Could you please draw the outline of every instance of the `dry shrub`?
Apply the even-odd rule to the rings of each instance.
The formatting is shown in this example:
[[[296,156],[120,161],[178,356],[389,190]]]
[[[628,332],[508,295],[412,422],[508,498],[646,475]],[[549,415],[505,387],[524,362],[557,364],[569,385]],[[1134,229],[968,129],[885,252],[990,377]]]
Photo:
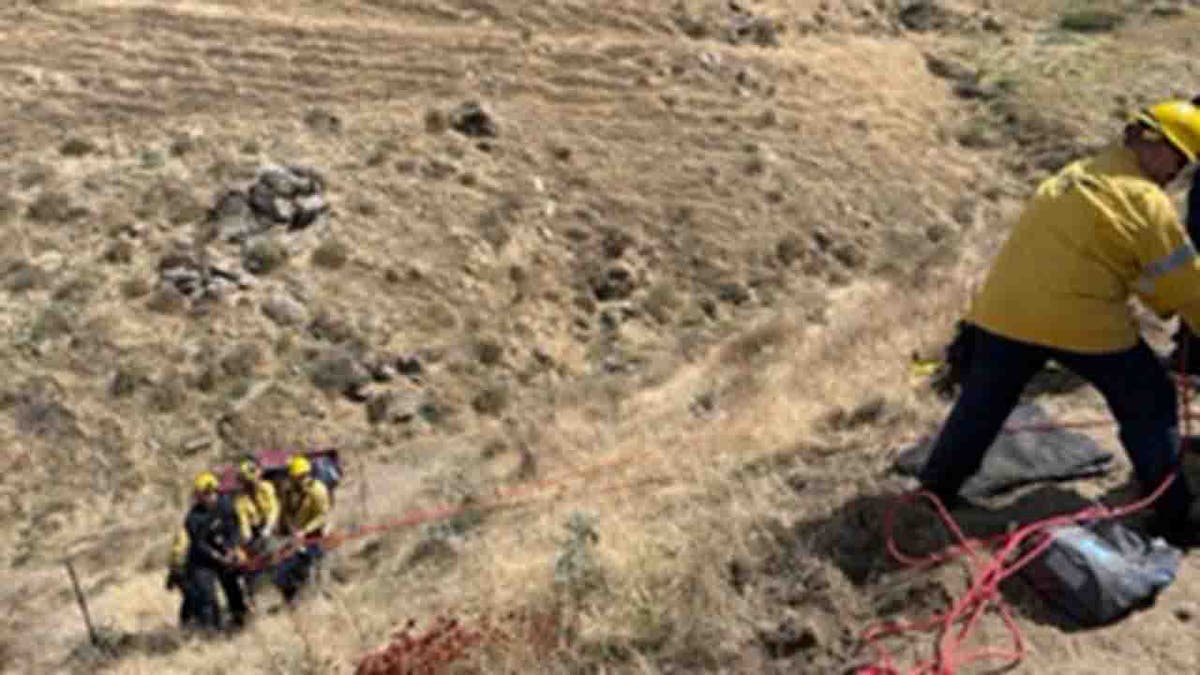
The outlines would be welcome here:
[[[340,269],[348,262],[350,254],[349,248],[342,240],[330,239],[322,242],[311,254],[311,261],[316,266],[328,269]]]
[[[431,626],[423,631],[417,631],[415,621],[410,621],[405,627],[393,634],[388,643],[368,653],[360,658],[355,670],[355,675],[408,675],[440,672],[453,664],[464,661],[472,650],[479,646],[485,639],[484,630],[468,628],[454,618],[438,617]]]

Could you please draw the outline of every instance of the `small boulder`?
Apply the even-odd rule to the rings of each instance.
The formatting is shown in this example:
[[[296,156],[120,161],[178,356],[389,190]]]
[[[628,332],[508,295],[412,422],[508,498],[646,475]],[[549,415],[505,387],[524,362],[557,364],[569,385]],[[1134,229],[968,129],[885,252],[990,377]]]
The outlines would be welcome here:
[[[399,356],[395,362],[396,371],[410,379],[418,379],[423,373],[423,367],[420,359],[415,355]]]
[[[311,368],[310,377],[314,386],[323,391],[349,392],[354,391],[366,385],[371,379],[370,373],[357,359],[344,350],[331,350],[315,362]]]
[[[367,403],[365,410],[368,423],[372,425],[376,425],[388,420],[391,410],[394,397],[388,392],[384,392],[373,396]]]
[[[626,299],[632,294],[637,284],[634,274],[627,266],[620,264],[613,264],[592,279],[591,288],[597,300],[606,301]]]
[[[248,196],[240,190],[229,190],[220,195],[208,214],[208,221],[215,235],[223,241],[228,242],[239,242],[249,236],[257,230],[257,226]]]
[[[472,137],[498,137],[498,126],[492,114],[481,104],[477,102],[468,102],[461,105],[452,112],[449,120],[450,128],[464,135]]]
[[[926,67],[930,73],[940,78],[956,81],[975,81],[979,78],[977,72],[969,66],[953,59],[932,54],[925,54]]]
[[[302,229],[311,226],[323,215],[329,211],[329,206],[322,194],[313,194],[298,197],[294,203],[294,211],[289,229]]]
[[[290,198],[302,194],[308,194],[312,192],[313,188],[311,181],[282,167],[276,166],[266,166],[259,170],[257,181],[278,198]]]
[[[304,305],[290,295],[279,293],[263,301],[261,308],[264,315],[273,322],[282,327],[289,327],[302,325],[307,323],[309,319],[308,312]]]
[[[747,302],[751,299],[751,293],[744,283],[734,281],[719,284],[717,291],[717,298],[723,302],[736,305],[741,305]]]
[[[726,39],[732,44],[752,44],[762,47],[780,47],[780,27],[774,20],[766,16],[754,15],[746,13],[736,17],[731,23]]]

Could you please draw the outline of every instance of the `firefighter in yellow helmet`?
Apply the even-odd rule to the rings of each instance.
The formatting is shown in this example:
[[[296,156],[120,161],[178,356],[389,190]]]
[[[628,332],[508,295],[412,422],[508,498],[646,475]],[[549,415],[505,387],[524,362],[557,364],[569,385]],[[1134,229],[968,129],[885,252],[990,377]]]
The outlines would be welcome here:
[[[271,550],[271,538],[277,530],[280,513],[280,507],[274,484],[263,477],[262,469],[256,458],[248,455],[241,460],[238,466],[238,490],[234,500],[234,508],[237,516],[243,548],[253,557],[270,555]],[[247,596],[252,600],[261,575],[259,571],[245,573],[244,579]]]
[[[327,530],[330,507],[330,495],[326,485],[313,477],[311,464],[307,458],[301,455],[291,457],[288,467],[288,487],[284,495],[283,521],[293,541],[295,552],[281,562],[277,568],[275,580],[286,602],[291,603],[299,589],[309,578],[313,566],[323,555],[322,538]]]
[[[1187,101],[1167,101],[1138,112],[1124,130],[1123,137],[1096,156],[1073,162],[1038,186],[998,256],[962,324],[952,352],[960,355],[961,391],[920,475],[921,485],[953,505],[963,484],[976,471],[1029,380],[1050,360],[1075,372],[1100,390],[1119,425],[1119,435],[1144,492],[1154,490],[1181,462],[1175,389],[1162,363],[1139,336],[1128,301],[1134,295],[1163,317],[1177,312],[1192,328],[1200,328],[1200,260],[1164,188],[1200,155],[1200,108]],[[1156,530],[1178,546],[1192,544],[1198,529],[1188,521],[1192,495],[1182,472],[1156,504]]]
[[[214,587],[219,582],[226,597],[226,604],[234,626],[239,627],[243,624],[247,609],[238,579],[238,562],[239,530],[233,508],[219,493],[219,481],[213,473],[206,471],[197,475],[193,483],[194,503],[187,515],[184,524],[187,542],[184,581],[185,603],[190,603],[191,617],[199,627],[211,629],[221,628],[222,622]]]
[[[239,491],[233,502],[238,518],[242,541],[248,548],[255,548],[255,544],[269,539],[276,531],[280,515],[280,506],[274,485],[263,477],[261,466],[254,457],[246,457],[241,460],[238,470]]]

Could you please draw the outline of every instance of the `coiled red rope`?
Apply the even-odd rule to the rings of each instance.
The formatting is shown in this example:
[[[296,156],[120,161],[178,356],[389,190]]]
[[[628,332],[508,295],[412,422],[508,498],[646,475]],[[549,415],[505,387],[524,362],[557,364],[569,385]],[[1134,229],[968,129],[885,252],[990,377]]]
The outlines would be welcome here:
[[[889,650],[881,643],[884,639],[915,633],[937,632],[935,655],[903,672],[909,675],[952,675],[965,666],[984,660],[998,660],[1000,667],[1013,667],[1023,660],[1026,654],[1023,635],[999,589],[1001,583],[1018,572],[1045,551],[1052,542],[1051,530],[1064,525],[1120,518],[1147,508],[1163,495],[1178,476],[1191,431],[1191,388],[1186,374],[1187,348],[1186,340],[1181,351],[1177,383],[1180,393],[1182,434],[1177,466],[1151,493],[1134,502],[1118,508],[1096,505],[1076,512],[1035,521],[1012,532],[985,539],[969,539],[937,496],[926,491],[915,491],[901,496],[885,516],[884,530],[888,552],[901,564],[914,568],[925,568],[966,557],[972,570],[971,581],[966,592],[945,611],[918,621],[888,621],[869,628],[861,639],[875,651],[875,663],[857,670],[857,675],[902,675]],[[929,500],[943,524],[957,542],[948,549],[923,557],[911,556],[900,550],[893,535],[894,520],[900,507],[914,503],[921,499]],[[971,636],[981,617],[991,608],[998,613],[1011,638],[1010,648],[985,647],[964,651],[963,646]],[[1032,431],[1095,426],[1095,422],[1021,427],[1007,431]]]

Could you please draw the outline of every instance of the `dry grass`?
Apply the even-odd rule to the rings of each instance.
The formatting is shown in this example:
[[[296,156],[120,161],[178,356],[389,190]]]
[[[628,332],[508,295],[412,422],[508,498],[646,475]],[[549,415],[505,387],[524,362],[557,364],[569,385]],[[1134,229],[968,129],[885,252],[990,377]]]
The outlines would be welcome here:
[[[340,672],[409,617],[498,615],[516,607],[571,628],[561,645],[497,643],[475,655],[480,669],[654,671],[669,668],[762,672],[774,667],[762,633],[785,618],[816,635],[817,647],[784,660],[793,670],[828,671],[851,658],[840,631],[858,629],[878,612],[877,587],[855,587],[819,542],[841,528],[839,506],[884,489],[879,472],[894,441],[935,424],[943,406],[908,378],[907,355],[944,337],[1029,180],[1111,134],[1117,110],[1167,93],[1195,69],[1186,56],[1195,20],[1134,13],[1112,33],[1065,36],[1053,27],[1065,12],[1112,7],[1054,2],[948,2],[934,30],[900,31],[898,2],[765,2],[752,7],[775,31],[731,36],[732,15],[724,3],[599,3],[128,2],[36,3],[0,11],[1,67],[17,76],[0,84],[0,137],[13,151],[0,173],[0,221],[12,244],[0,294],[0,356],[12,405],[0,417],[0,504],[9,549],[1,596],[20,608],[0,629],[0,656],[24,671],[92,670],[77,625],[56,561],[64,550],[76,555],[98,615],[123,642],[113,672]],[[537,504],[346,546],[332,562],[335,581],[296,616],[270,615],[233,640],[171,642],[175,598],[159,589],[165,532],[183,510],[183,477],[248,445],[341,441],[353,459],[339,523],[386,518],[425,503],[489,494],[533,476],[565,480]],[[334,212],[329,223],[270,244],[256,285],[202,309],[156,288],[159,260],[204,241],[203,210],[223,188],[245,185],[265,161],[297,161],[322,167]],[[434,404],[408,424],[370,424],[362,406],[311,385],[311,365],[332,350],[364,357],[418,353],[422,384],[399,378],[388,388],[420,391]],[[574,594],[554,583],[554,564],[573,511],[597,513],[599,586]],[[425,122],[472,98],[487,102],[501,133],[489,146]],[[924,66],[928,50],[965,60],[997,94],[964,102]],[[279,327],[261,315],[260,302],[278,292],[304,303],[312,324]],[[1185,672],[1191,664],[1139,625],[1145,662]],[[963,147],[957,140],[970,124],[997,131],[984,149]],[[1036,644],[1084,650],[1089,642],[1038,629]],[[34,404],[62,424],[30,434]],[[216,263],[239,259],[237,247],[208,244]],[[625,289],[597,289],[618,267]],[[1005,32],[985,30],[982,13],[997,16]],[[91,72],[98,54],[109,64],[103,78]]]

